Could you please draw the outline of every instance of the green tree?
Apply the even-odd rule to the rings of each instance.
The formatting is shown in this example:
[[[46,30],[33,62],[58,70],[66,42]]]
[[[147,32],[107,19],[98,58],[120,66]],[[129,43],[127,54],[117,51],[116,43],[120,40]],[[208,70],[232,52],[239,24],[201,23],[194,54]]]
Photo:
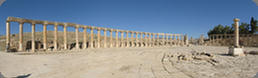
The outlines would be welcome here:
[[[245,23],[241,23],[239,27],[239,33],[242,34],[250,34],[250,31],[249,24]]]
[[[251,34],[255,34],[253,33],[257,32],[257,23],[258,21],[256,20],[252,17],[250,22],[251,30]]]
[[[233,32],[233,28],[229,26],[226,25],[223,30],[224,33],[222,34],[232,34]]]

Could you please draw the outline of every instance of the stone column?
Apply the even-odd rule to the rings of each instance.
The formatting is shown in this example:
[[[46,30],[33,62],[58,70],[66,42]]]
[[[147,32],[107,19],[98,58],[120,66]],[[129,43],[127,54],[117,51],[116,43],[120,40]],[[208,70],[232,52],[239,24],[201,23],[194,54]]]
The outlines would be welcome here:
[[[129,44],[129,31],[126,31],[126,45],[127,43],[126,47],[127,47],[131,46]]]
[[[120,44],[123,49],[124,47],[124,32],[122,31],[120,31],[121,37]]]
[[[155,35],[156,37],[155,33],[152,33],[153,37],[152,35],[152,45],[154,48],[155,44]]]
[[[169,34],[166,34],[166,37],[165,44],[168,45],[169,38]]]
[[[235,47],[237,48],[241,47],[239,45],[239,19],[235,18],[237,19],[234,19],[234,25],[235,29],[234,34],[235,35],[234,44]]]
[[[173,34],[170,34],[170,46],[174,45],[171,43],[173,43],[172,36],[173,38]]]
[[[64,44],[64,49],[66,50],[68,46],[67,45],[67,26],[66,23],[63,27],[63,28],[64,33],[63,31],[64,42],[63,40]]]
[[[57,50],[57,46],[58,34],[58,25],[56,23],[54,26],[54,50]]]
[[[113,46],[113,42],[112,31],[113,33],[112,29],[109,30],[110,34],[110,48],[114,47]]]
[[[143,32],[140,32],[140,39],[141,47],[143,47],[143,42],[144,44],[143,37]]]
[[[46,50],[47,50],[47,24],[45,24],[47,23],[43,24],[43,49]]]
[[[10,46],[10,22],[8,21],[6,21],[6,52],[9,50]]]
[[[35,52],[35,23],[32,23],[32,30],[31,39],[32,37],[31,44],[31,52]]]
[[[76,40],[76,49],[80,49],[79,44],[80,46],[79,41],[79,26],[74,27],[76,28],[76,34],[75,32]]]
[[[184,40],[184,36],[185,35],[181,34],[181,45],[184,45],[185,44]]]
[[[229,51],[228,54],[234,56],[245,56],[243,49],[243,47],[242,49],[239,45],[239,27],[238,29],[239,25],[239,19],[235,18],[234,21],[234,29],[235,27],[234,36],[235,34],[234,41],[234,47],[229,47]]]
[[[116,47],[118,48],[119,47],[118,34],[119,30],[117,30],[115,31],[116,35]]]
[[[19,33],[19,49],[17,50],[22,51],[23,51],[23,22],[20,22],[19,25],[19,30],[20,28]]]
[[[135,37],[136,42],[135,40],[136,44],[136,47],[139,47],[139,43],[138,36],[139,32],[135,32],[136,34],[136,39]]]
[[[151,33],[147,33],[149,34],[148,43],[150,48],[152,46],[151,41],[152,43],[151,37]]]
[[[173,44],[176,45],[176,34],[173,34]]]
[[[160,33],[157,33],[157,43],[156,41],[157,46],[161,46],[159,45],[160,41]]]
[[[103,29],[104,35],[104,42],[103,47],[106,48],[107,48],[107,38],[106,33],[107,29],[105,28]]]
[[[145,34],[144,38],[145,42],[144,40],[145,46],[146,47],[148,47],[147,40],[148,42],[147,34],[148,33],[144,32],[144,36]]]
[[[134,39],[133,35],[134,37],[134,32],[132,30],[131,35],[131,47],[134,47],[134,40],[132,39]]]
[[[101,38],[100,33],[101,28],[97,28],[97,48],[100,48],[101,42],[100,41],[100,36]]]
[[[84,38],[83,43],[84,46],[83,47],[85,50],[87,47],[87,27],[84,27],[83,30],[84,30],[83,35]]]
[[[95,44],[93,44],[94,38],[94,31],[93,33],[94,27],[89,28],[91,29],[91,36],[90,34],[91,38],[90,43],[91,48],[95,48],[94,47],[93,45]]]
[[[165,33],[162,33],[163,36],[162,41],[164,47],[165,44]]]
[[[188,39],[187,33],[184,37],[185,43],[185,45],[188,45],[189,44]]]
[[[179,36],[178,34],[176,35],[177,41],[176,39],[176,43],[178,46],[180,42],[179,39],[180,41]]]

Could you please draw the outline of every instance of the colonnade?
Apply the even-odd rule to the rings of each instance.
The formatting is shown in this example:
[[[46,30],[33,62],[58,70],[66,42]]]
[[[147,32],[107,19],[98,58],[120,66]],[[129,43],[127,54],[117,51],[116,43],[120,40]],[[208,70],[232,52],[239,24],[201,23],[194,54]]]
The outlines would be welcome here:
[[[215,43],[220,40],[227,39],[233,39],[235,37],[234,34],[211,34],[213,35],[209,35],[209,41],[213,43]],[[239,37],[251,37],[254,35],[250,34],[239,34]]]
[[[157,33],[141,32],[133,31],[123,30],[108,28],[99,27],[82,25],[71,23],[52,22],[48,21],[33,20],[20,18],[12,17],[8,17],[6,23],[6,49],[8,50],[10,47],[10,42],[11,44],[10,37],[10,22],[18,22],[19,24],[19,46],[18,50],[20,51],[24,51],[23,44],[23,24],[26,23],[30,23],[32,28],[31,33],[31,43],[32,41],[31,47],[31,51],[34,52],[36,51],[35,46],[35,25],[38,24],[42,24],[43,26],[43,49],[47,50],[48,49],[47,40],[48,40],[47,35],[47,26],[50,25],[54,25],[54,38],[53,42],[54,46],[54,50],[58,50],[58,26],[63,26],[63,49],[68,49],[67,38],[67,27],[74,27],[75,29],[75,38],[76,44],[75,49],[97,48],[111,48],[115,47],[119,48],[134,47],[147,47],[164,46],[181,45],[185,45],[188,40],[184,39],[186,35],[180,34]],[[79,39],[79,28],[83,28],[83,46],[84,47],[80,48]],[[90,36],[89,41],[88,38],[87,29],[91,30],[90,31]],[[98,30],[97,31],[96,35],[97,39],[94,38],[94,30]],[[108,37],[107,32],[109,32],[109,40],[108,42]],[[101,36],[101,31],[103,31],[103,36]],[[115,33],[115,38],[113,38],[113,33]],[[129,35],[131,35],[130,37],[129,39]],[[87,41],[89,44],[88,46]]]

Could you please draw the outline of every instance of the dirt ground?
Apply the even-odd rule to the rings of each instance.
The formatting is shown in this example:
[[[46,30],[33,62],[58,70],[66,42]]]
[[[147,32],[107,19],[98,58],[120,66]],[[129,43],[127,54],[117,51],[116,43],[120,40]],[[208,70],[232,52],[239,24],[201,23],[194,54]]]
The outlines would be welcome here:
[[[0,52],[0,73],[6,77],[15,77],[30,74],[28,78],[253,78],[258,71],[258,55],[250,55],[238,57],[234,57],[226,55],[228,51],[228,47],[202,46],[192,46],[188,47],[167,47],[145,48],[118,48],[96,49],[91,49],[76,51],[57,52],[23,55],[15,53],[10,53]],[[258,51],[258,48],[245,48],[244,51]]]

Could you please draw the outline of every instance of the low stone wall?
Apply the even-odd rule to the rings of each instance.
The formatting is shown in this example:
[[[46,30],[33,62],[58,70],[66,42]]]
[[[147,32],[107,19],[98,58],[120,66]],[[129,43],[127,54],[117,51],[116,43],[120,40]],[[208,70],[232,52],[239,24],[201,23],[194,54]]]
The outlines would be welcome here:
[[[233,46],[234,42],[234,35],[232,34],[212,34],[214,35],[210,35],[208,39],[205,40],[205,45],[220,46]],[[239,37],[239,42],[240,46],[256,47],[258,46],[258,34],[240,34]]]

